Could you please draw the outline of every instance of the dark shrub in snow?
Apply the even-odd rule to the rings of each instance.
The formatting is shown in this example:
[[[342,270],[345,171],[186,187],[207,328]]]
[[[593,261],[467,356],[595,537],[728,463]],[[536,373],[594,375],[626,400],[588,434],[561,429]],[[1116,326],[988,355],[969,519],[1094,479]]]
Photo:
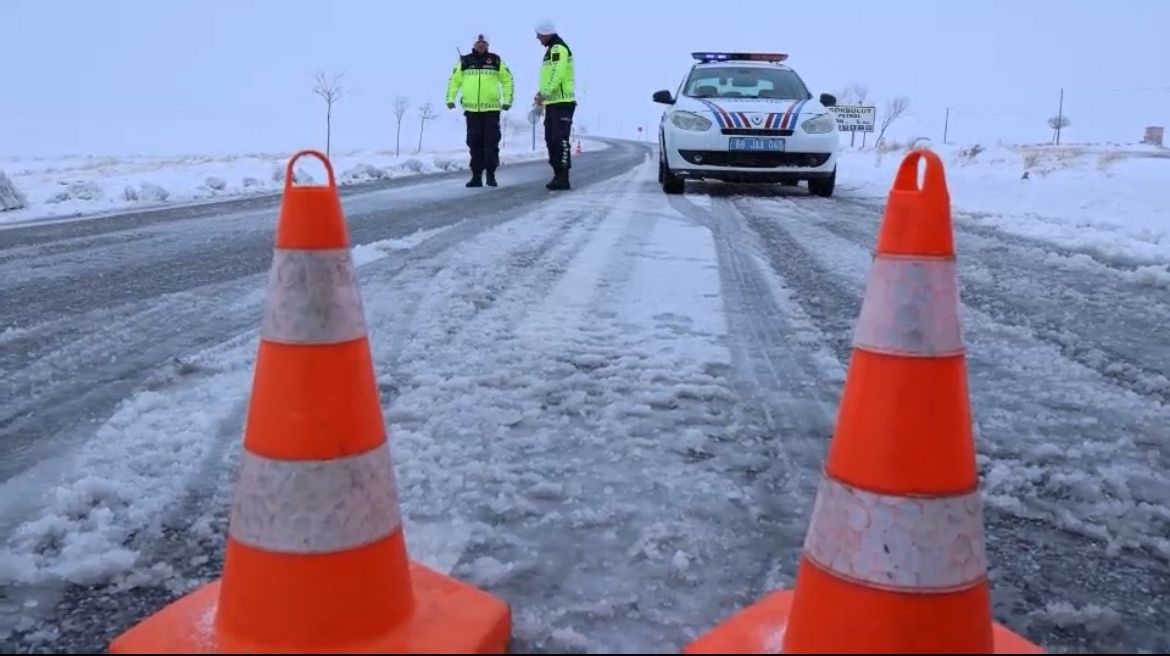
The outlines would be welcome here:
[[[4,211],[21,209],[27,206],[27,198],[16,188],[14,184],[6,175],[3,171],[0,171],[0,211]]]

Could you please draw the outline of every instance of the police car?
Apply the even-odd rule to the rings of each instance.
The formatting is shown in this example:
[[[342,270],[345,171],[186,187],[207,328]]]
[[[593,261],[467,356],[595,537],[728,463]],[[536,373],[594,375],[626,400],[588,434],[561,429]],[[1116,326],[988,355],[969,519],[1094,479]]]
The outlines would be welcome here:
[[[670,106],[663,113],[659,131],[659,179],[666,194],[682,194],[686,180],[712,179],[733,182],[783,183],[794,185],[806,180],[810,193],[828,198],[834,192],[839,134],[835,117],[828,108],[837,102],[831,94],[821,94],[816,100],[796,71],[784,64],[786,54],[697,52],[691,54],[696,61],[675,97],[667,89],[653,93],[653,101]]]

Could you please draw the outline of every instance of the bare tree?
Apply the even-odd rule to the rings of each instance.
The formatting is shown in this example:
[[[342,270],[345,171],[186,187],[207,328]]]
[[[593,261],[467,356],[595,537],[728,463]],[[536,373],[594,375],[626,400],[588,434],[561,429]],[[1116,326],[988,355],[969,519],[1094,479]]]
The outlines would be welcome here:
[[[887,129],[895,122],[907,114],[909,107],[909,99],[903,95],[886,102],[884,115],[881,121],[880,129],[876,142],[880,145]]]
[[[402,124],[410,103],[409,98],[405,96],[398,96],[395,100],[394,110],[397,122],[396,137],[396,156],[400,155],[400,140]]]
[[[1066,115],[1061,114],[1061,115],[1050,117],[1047,121],[1048,126],[1053,130],[1053,135],[1051,143],[1055,144],[1059,142],[1058,137],[1061,131],[1071,125],[1071,119]]]
[[[435,109],[433,103],[428,102],[419,108],[420,122],[420,130],[418,148],[417,153],[421,153],[423,141],[423,135],[426,122],[438,118],[439,114]]]
[[[839,103],[843,105],[863,105],[868,95],[868,88],[862,84],[854,83],[847,87],[839,93]]]
[[[313,93],[324,99],[327,105],[327,135],[326,156],[330,157],[331,139],[331,114],[333,105],[342,95],[343,91],[339,83],[344,74],[338,74],[329,79],[323,71],[318,71],[314,78]]]
[[[838,95],[838,104],[845,106],[862,106],[865,104],[869,91],[867,87],[859,83],[854,83],[841,91]],[[856,132],[851,132],[850,148],[855,145]],[[865,140],[867,133],[863,133],[863,149],[865,145]]]
[[[865,85],[859,84],[855,84],[851,87],[855,95],[855,101],[857,106],[864,106],[867,101],[869,90]],[[863,149],[867,146],[868,132],[862,132],[863,140],[862,147]],[[851,147],[855,142],[855,138],[856,132],[851,134]]]

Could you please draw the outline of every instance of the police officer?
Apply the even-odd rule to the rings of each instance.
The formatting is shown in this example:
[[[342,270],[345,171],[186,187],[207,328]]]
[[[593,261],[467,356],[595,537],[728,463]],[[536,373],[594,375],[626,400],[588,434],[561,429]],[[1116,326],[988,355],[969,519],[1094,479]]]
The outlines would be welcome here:
[[[485,35],[479,34],[471,52],[460,57],[449,80],[446,101],[448,109],[454,109],[456,95],[461,92],[461,102],[466,118],[467,143],[470,153],[471,178],[465,186],[470,187],[483,187],[483,175],[486,170],[488,186],[497,186],[495,172],[499,164],[499,145],[501,140],[500,111],[510,109],[513,98],[513,79],[510,70],[498,55],[489,51],[489,42]]]
[[[537,38],[546,48],[540,73],[539,88],[534,102],[543,107],[545,113],[544,126],[550,164],[554,172],[554,177],[545,187],[551,190],[566,190],[570,188],[569,173],[571,166],[571,145],[570,141],[573,118],[577,104],[574,89],[574,65],[572,51],[558,33],[552,21],[542,21],[536,28]]]

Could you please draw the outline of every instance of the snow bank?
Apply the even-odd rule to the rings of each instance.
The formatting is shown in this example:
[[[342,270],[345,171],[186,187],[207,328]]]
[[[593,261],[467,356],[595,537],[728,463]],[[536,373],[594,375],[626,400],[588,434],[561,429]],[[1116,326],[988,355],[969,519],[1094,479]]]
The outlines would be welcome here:
[[[1085,252],[1102,261],[1129,266],[1164,265],[1170,263],[1170,189],[1170,150],[1141,146],[1096,145],[1061,147],[1031,146],[948,146],[934,147],[947,164],[948,184],[959,221],[988,226]],[[905,150],[884,153],[845,150],[839,170],[838,193],[845,197],[885,198]],[[1144,273],[1156,287],[1170,274],[1161,266]]]
[[[50,159],[0,159],[0,167],[9,170],[11,181],[0,172],[0,211],[0,224],[89,215],[173,203],[195,202],[278,192],[283,186],[288,153],[265,153],[216,157],[199,155],[179,157],[74,157]],[[333,154],[331,159],[338,185],[345,186],[407,176],[468,169],[467,148],[450,138],[435,139],[440,148],[417,153],[416,148],[404,143],[400,157],[391,150],[367,150]],[[510,135],[501,148],[501,165],[547,158],[542,140],[533,151],[530,141]],[[294,179],[300,183],[323,182],[325,175],[323,166],[309,157],[298,161]],[[582,151],[606,149],[606,143],[582,140]]]

